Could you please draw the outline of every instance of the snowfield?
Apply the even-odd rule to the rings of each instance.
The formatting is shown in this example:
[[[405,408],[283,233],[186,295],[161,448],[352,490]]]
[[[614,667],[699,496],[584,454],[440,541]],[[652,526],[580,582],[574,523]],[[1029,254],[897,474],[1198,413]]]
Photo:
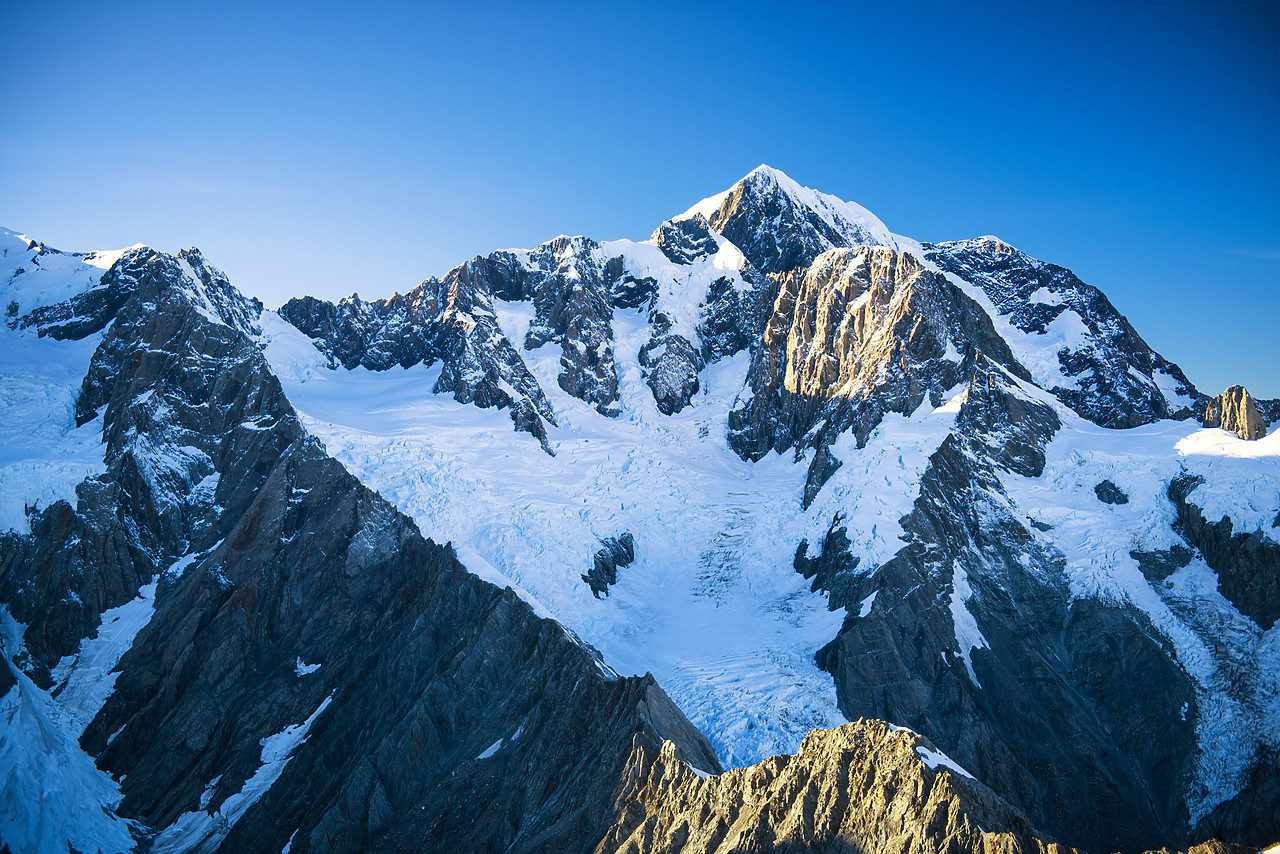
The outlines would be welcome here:
[[[553,617],[603,654],[605,664],[620,674],[654,673],[662,687],[711,741],[725,765],[740,766],[797,749],[808,730],[842,724],[831,677],[813,664],[814,652],[835,637],[842,620],[792,567],[805,468],[778,454],[753,465],[738,458],[725,443],[727,411],[744,384],[746,353],[708,367],[694,404],[675,416],[661,415],[641,377],[637,354],[647,337],[648,325],[637,311],[618,311],[613,318],[624,411],[612,420],[558,388],[559,348],[553,344],[522,355],[554,405],[559,426],[547,428],[555,457],[543,453],[534,437],[512,431],[507,412],[459,404],[449,396],[430,393],[441,366],[374,371],[329,370],[309,339],[268,311],[262,319],[267,355],[307,428],[354,474],[413,518],[426,536],[453,544],[467,568],[495,583],[510,586],[541,614]],[[603,540],[626,532],[636,537],[636,561],[618,571],[619,582],[597,600],[583,578]],[[494,302],[510,340],[521,341],[532,316],[531,304]]]

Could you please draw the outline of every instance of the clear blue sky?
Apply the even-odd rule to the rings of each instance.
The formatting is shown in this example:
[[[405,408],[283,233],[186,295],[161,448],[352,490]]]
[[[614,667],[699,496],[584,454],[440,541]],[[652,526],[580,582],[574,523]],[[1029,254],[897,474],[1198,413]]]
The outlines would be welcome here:
[[[38,3],[2,1],[4,117],[0,126],[0,223],[60,248],[85,251],[143,242],[171,252],[195,244],[241,288],[273,305],[300,294],[384,296],[495,248],[535,245],[560,233],[643,239],[659,223],[767,161],[802,183],[866,205],[896,232],[932,242],[991,233],[1102,288],[1145,338],[1210,394],[1239,381],[1264,398],[1280,392],[1280,3],[1102,3],[1094,4],[844,3],[795,9],[746,3],[414,4]]]

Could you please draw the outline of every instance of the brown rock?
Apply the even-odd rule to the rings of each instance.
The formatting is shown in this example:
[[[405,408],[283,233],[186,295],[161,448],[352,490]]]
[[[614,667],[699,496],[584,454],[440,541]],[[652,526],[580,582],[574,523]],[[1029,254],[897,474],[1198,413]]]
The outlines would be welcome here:
[[[753,766],[706,778],[676,758],[673,743],[656,751],[637,742],[617,796],[615,824],[596,848],[597,854],[608,852],[775,852],[788,851],[833,852],[863,851],[930,852],[1067,852],[1075,850],[1044,840],[1020,813],[979,782],[923,757],[937,755],[930,741],[908,730],[894,730],[881,721],[865,720],[831,730],[811,732],[796,755],[771,757]]]
[[[1225,390],[1221,395],[1206,402],[1201,422],[1207,427],[1219,427],[1234,433],[1247,440],[1255,440],[1265,437],[1267,430],[1267,424],[1252,397],[1243,386],[1234,385]]]

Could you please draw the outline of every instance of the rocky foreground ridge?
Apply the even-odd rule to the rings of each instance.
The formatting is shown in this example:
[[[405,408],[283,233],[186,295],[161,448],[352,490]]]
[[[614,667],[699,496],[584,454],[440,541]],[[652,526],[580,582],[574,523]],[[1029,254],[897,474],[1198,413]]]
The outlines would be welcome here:
[[[50,502],[19,474],[74,470],[5,462],[0,483],[23,515],[0,539],[4,666],[0,671],[0,838],[11,850],[268,851],[1007,851],[1180,849],[1210,838],[1257,847],[1280,839],[1280,559],[1280,483],[1267,467],[1266,422],[1277,407],[1236,387],[1212,400],[1152,349],[1098,290],[993,238],[932,245],[893,235],[871,214],[765,168],[659,227],[646,243],[561,237],[531,251],[496,252],[388,299],[292,300],[278,314],[311,340],[328,372],[434,366],[432,393],[511,416],[510,453],[555,454],[584,415],[566,416],[559,394],[584,403],[603,424],[639,418],[641,392],[661,420],[701,413],[712,377],[740,364],[740,392],[697,435],[753,462],[782,454],[801,470],[784,572],[797,572],[844,622],[813,655],[849,725],[808,735],[793,753],[723,772],[711,741],[687,719],[715,717],[672,701],[651,675],[623,677],[543,606],[443,545],[423,536],[417,518],[354,477],[307,428],[270,359],[269,315],[193,249],[173,257],[141,246],[108,256],[67,254],[5,233],[6,348],[85,360],[49,448],[81,448],[73,492]],[[891,539],[863,522],[865,502],[887,487],[861,468],[891,432],[928,414],[935,425]],[[567,574],[599,608],[647,568],[644,535],[613,527]],[[1232,496],[1234,471],[1197,452],[1134,469],[1157,442],[1189,442],[1200,420],[1262,449],[1237,464],[1254,491]],[[698,556],[702,585],[732,586],[735,555],[722,538]],[[20,412],[0,407],[8,437],[18,437]]]

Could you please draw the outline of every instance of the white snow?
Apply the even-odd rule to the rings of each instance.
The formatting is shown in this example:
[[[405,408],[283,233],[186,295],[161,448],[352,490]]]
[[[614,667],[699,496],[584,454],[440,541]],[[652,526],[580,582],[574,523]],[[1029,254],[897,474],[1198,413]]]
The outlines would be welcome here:
[[[988,643],[978,627],[974,617],[965,604],[974,595],[964,566],[957,559],[953,564],[953,576],[952,591],[949,598],[949,607],[953,620],[955,635],[959,652],[963,659],[970,678],[976,686],[981,687],[973,669],[971,657],[973,650],[977,648],[990,648]]]
[[[5,229],[0,229],[0,305],[18,304],[18,317],[26,315],[36,308],[58,304],[97,287],[106,271],[129,249],[81,254],[48,252],[39,256],[37,247],[27,248],[27,237]]]
[[[265,351],[306,426],[349,470],[414,518],[425,535],[454,545],[464,565],[496,584],[510,587],[535,608],[602,652],[608,665],[624,674],[652,673],[730,765],[746,765],[772,755],[796,750],[808,730],[842,724],[830,676],[817,669],[812,655],[836,635],[843,619],[792,567],[797,530],[809,524],[799,504],[806,469],[779,455],[748,464],[726,447],[726,420],[731,401],[743,387],[749,357],[744,353],[706,368],[695,403],[674,417],[660,414],[641,376],[637,355],[650,329],[639,311],[617,311],[614,320],[623,412],[612,420],[558,388],[559,348],[550,346],[522,354],[555,408],[558,425],[547,428],[556,457],[546,455],[533,437],[513,431],[507,411],[458,404],[449,396],[430,393],[441,366],[385,371],[331,371],[302,334],[263,318],[271,340]],[[589,570],[601,539],[630,531],[636,539],[636,562],[621,569],[608,597],[597,600],[580,576]],[[532,305],[494,300],[498,319],[509,339],[519,342],[532,319]],[[657,248],[627,244],[629,263],[666,264]]]
[[[802,186],[780,170],[762,164],[742,179],[739,184],[753,180],[772,181],[799,207],[810,209],[838,234],[845,236],[850,246],[868,243],[892,247],[898,246],[895,237],[875,215],[860,205]],[[699,214],[709,219],[739,185],[735,185],[725,191],[700,201],[672,220],[684,220]]]
[[[1218,593],[1216,576],[1198,557],[1159,585],[1149,584],[1129,552],[1163,550],[1182,543],[1172,526],[1177,514],[1167,495],[1168,483],[1183,473],[1201,476],[1207,481],[1191,493],[1189,501],[1203,507],[1210,521],[1230,514],[1237,531],[1257,530],[1274,538],[1270,524],[1280,510],[1280,440],[1271,437],[1250,443],[1224,431],[1202,428],[1193,421],[1167,421],[1127,430],[1110,430],[1093,425],[1060,405],[1064,426],[1049,446],[1044,476],[1032,479],[1008,474],[1003,481],[1010,500],[1024,515],[1053,527],[1036,538],[1062,555],[1072,595],[1140,609],[1173,645],[1177,660],[1197,686],[1197,779],[1187,800],[1194,821],[1239,790],[1258,744],[1280,745],[1280,629],[1263,632]],[[1129,496],[1128,504],[1108,505],[1099,501],[1093,488],[1108,478]]]
[[[8,667],[17,683],[0,700],[0,837],[13,851],[34,854],[66,854],[69,846],[81,851],[109,854],[134,850],[132,831],[137,825],[113,815],[122,798],[118,783],[99,769],[80,748],[73,733],[76,727],[47,693],[35,686],[26,675],[9,664],[7,646],[0,667]]]
[[[25,533],[28,529],[27,507],[44,508],[62,499],[76,506],[75,486],[85,479],[104,472],[101,420],[95,419],[78,428],[75,424],[75,403],[91,357],[102,337],[99,333],[77,342],[38,338],[33,330],[13,331],[0,322],[0,531],[13,530]]]
[[[1171,407],[1171,411],[1176,412],[1185,408],[1191,408],[1195,402],[1190,396],[1179,391],[1178,380],[1161,370],[1154,370],[1151,377]]]
[[[1280,429],[1261,439],[1250,441],[1222,429],[1203,429],[1194,431],[1178,441],[1175,447],[1189,472],[1204,477],[1207,481],[1193,491],[1189,500],[1203,508],[1206,519],[1215,522],[1226,516],[1231,516],[1236,533],[1258,531],[1273,540],[1280,538],[1272,524],[1280,510]]]
[[[975,779],[974,776],[948,756],[940,751],[932,750],[922,745],[917,745],[916,750],[922,762],[928,767],[934,770],[944,767],[948,769],[971,779]]]
[[[925,400],[912,416],[888,413],[860,450],[852,433],[842,434],[831,447],[832,454],[844,463],[822,488],[806,517],[798,522],[809,545],[809,556],[815,557],[832,519],[839,513],[847,527],[851,553],[862,558],[857,571],[868,574],[902,549],[900,519],[911,512],[930,458],[951,430],[968,390],[964,383],[944,395],[944,403],[935,409]]]
[[[293,753],[305,740],[312,724],[334,699],[331,693],[303,723],[288,726],[281,732],[261,740],[261,765],[237,793],[224,800],[215,814],[207,812],[210,797],[202,797],[201,809],[183,814],[157,836],[151,849],[154,854],[176,854],[182,853],[206,854],[215,850],[245,812],[266,793],[283,772]],[[206,794],[217,783],[216,779],[206,786]]]
[[[503,745],[505,739],[500,738],[475,758],[478,760],[482,760],[492,757]]]
[[[860,602],[859,612],[858,616],[863,619],[870,614],[879,590],[875,590]]]
[[[715,254],[697,259],[689,266],[672,263],[655,244],[647,241],[639,243],[623,240],[601,243],[597,251],[598,262],[621,256],[626,270],[638,279],[652,278],[659,284],[655,298],[655,309],[667,315],[672,324],[672,333],[683,337],[696,347],[701,344],[697,330],[702,304],[714,280],[727,277],[736,291],[749,293],[754,288],[741,277],[741,271],[746,262],[742,253],[734,244],[716,233],[711,233],[719,248]],[[507,303],[504,307],[508,312],[521,310]]]
[[[296,657],[295,670],[295,675],[299,677],[305,676],[318,671],[321,667],[321,664],[308,664],[304,662],[301,657]]]
[[[1057,305],[1062,305],[1064,302],[1060,294],[1049,290],[1047,287],[1041,287],[1032,293],[1027,297],[1027,301],[1032,304]]]
[[[136,598],[118,607],[103,612],[96,637],[82,639],[78,652],[62,658],[51,672],[53,687],[50,692],[61,709],[74,737],[78,738],[112,694],[118,674],[113,670],[120,659],[131,646],[136,635],[151,619],[154,613],[157,582],[153,582],[141,588]]]

